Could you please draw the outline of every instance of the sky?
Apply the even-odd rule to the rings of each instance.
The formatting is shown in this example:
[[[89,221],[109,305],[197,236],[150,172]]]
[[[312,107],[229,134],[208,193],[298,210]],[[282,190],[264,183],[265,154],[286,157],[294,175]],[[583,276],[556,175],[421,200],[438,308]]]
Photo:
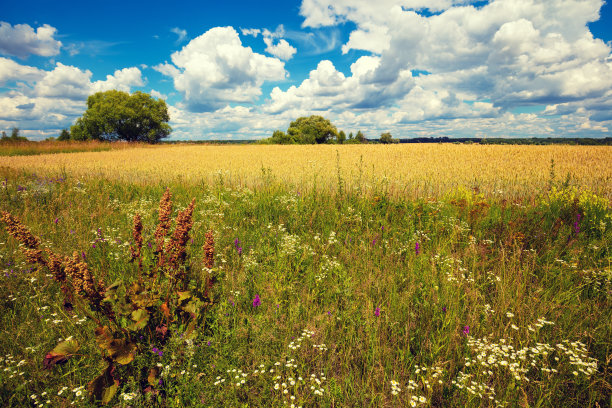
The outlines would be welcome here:
[[[370,139],[389,131],[395,138],[428,137],[612,137],[612,6],[601,0],[421,0],[183,1],[107,1],[92,8],[90,2],[46,1],[3,2],[0,12],[0,131],[20,127],[21,134],[35,141],[56,136],[85,112],[88,94],[113,89],[129,92],[142,91],[167,101],[173,130],[169,140],[239,140],[268,138],[275,129],[285,130],[299,116],[322,115],[346,133],[361,131]]]

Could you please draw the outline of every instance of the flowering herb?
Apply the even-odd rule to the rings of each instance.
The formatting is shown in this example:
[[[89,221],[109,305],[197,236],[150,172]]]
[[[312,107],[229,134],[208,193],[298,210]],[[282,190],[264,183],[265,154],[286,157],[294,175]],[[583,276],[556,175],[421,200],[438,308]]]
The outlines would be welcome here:
[[[259,307],[261,305],[261,301],[259,296],[257,293],[254,298],[252,303],[253,307]]]

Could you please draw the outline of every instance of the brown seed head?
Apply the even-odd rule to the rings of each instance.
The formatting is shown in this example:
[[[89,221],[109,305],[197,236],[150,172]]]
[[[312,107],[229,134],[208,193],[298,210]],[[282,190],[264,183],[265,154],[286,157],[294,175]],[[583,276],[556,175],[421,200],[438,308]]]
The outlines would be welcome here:
[[[141,216],[137,213],[134,218],[133,225],[133,233],[134,245],[130,247],[131,253],[131,261],[138,259],[140,260],[143,241],[142,232],[143,227],[142,225]]]
[[[186,260],[186,246],[189,239],[189,233],[193,225],[192,215],[195,204],[195,197],[188,207],[179,213],[177,217],[175,230],[171,238],[166,247],[165,253],[169,255],[169,264],[171,268],[175,269]]]
[[[34,236],[18,219],[11,214],[5,211],[2,211],[2,220],[6,225],[6,231],[21,243],[25,246],[30,249],[37,249],[40,243],[39,239]]]
[[[212,231],[208,231],[206,234],[206,241],[203,248],[204,252],[204,264],[207,269],[212,269],[214,265],[214,236]]]
[[[172,195],[168,187],[160,200],[159,211],[159,222],[155,232],[156,246],[157,252],[161,252],[163,249],[164,240],[167,235],[170,228],[171,219],[170,218],[172,210],[172,200],[171,202]]]

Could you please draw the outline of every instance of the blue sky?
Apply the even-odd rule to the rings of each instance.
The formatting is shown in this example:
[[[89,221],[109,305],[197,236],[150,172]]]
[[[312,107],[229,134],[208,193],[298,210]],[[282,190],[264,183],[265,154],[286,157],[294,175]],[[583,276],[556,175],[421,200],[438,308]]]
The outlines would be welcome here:
[[[337,0],[200,2],[112,1],[92,11],[87,2],[5,2],[0,13],[0,129],[9,130],[16,125],[32,140],[56,135],[84,112],[87,94],[110,89],[147,92],[168,102],[173,130],[171,139],[255,139],[269,136],[276,129],[285,130],[297,116],[322,114],[347,133],[361,130],[371,139],[388,130],[396,137],[612,137],[612,7],[601,0]]]

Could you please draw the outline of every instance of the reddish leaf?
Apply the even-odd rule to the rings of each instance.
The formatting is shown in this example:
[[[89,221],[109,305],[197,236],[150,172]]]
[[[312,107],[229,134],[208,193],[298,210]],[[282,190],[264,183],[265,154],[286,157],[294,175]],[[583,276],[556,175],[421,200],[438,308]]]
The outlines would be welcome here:
[[[55,348],[46,354],[43,361],[43,365],[45,369],[49,369],[56,365],[66,363],[70,357],[76,353],[79,350],[79,346],[76,340],[61,341]]]

